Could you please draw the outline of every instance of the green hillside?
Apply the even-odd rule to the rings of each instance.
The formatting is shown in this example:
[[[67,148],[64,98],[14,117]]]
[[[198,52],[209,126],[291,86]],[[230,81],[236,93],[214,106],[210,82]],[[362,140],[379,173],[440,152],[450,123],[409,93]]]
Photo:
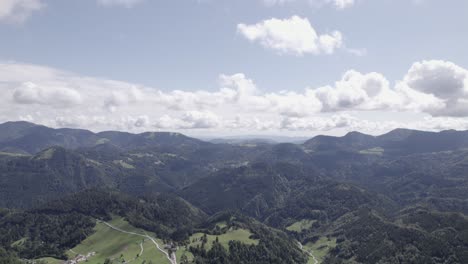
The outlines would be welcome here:
[[[170,263],[164,254],[157,249],[150,239],[135,235],[124,233],[113,229],[101,222],[97,222],[95,229],[95,233],[84,240],[77,246],[67,252],[70,259],[73,259],[77,254],[86,255],[95,252],[94,256],[89,257],[87,263],[94,264],[104,263],[105,259],[109,259],[116,262],[120,262],[124,261],[128,262],[133,260],[139,263],[146,261],[156,263]],[[141,229],[135,228],[122,218],[117,217],[107,223],[122,230],[137,233],[143,235],[147,234],[154,237],[154,235]],[[158,244],[163,247],[163,241],[157,239]]]

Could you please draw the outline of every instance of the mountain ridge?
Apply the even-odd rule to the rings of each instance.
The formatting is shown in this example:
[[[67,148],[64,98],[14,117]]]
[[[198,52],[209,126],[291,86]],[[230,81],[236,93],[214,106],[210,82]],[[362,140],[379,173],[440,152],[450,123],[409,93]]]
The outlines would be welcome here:
[[[125,149],[130,147],[139,148],[153,146],[172,146],[176,144],[194,145],[234,143],[239,144],[243,143],[248,144],[282,144],[272,141],[266,141],[266,139],[226,140],[219,139],[208,142],[176,132],[151,132],[133,133],[118,131],[104,131],[96,133],[85,129],[65,128],[53,128],[24,121],[11,121],[0,124],[0,151],[24,153],[33,154],[47,147],[55,145],[73,149],[84,147],[91,147],[105,143],[109,143]],[[402,146],[418,137],[424,136],[429,137],[443,138],[448,142],[448,137],[455,137],[457,141],[451,144],[462,144],[462,147],[468,147],[468,131],[444,130],[437,132],[397,128],[383,134],[374,136],[355,131],[349,132],[343,136],[319,135],[312,137],[299,145],[311,150],[324,149],[362,150],[366,148],[384,147],[396,142],[403,142]]]

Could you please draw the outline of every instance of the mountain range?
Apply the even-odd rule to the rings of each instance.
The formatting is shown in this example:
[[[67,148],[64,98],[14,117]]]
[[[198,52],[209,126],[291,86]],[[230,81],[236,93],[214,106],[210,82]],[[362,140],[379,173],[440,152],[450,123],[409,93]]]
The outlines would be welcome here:
[[[397,129],[380,136],[351,132],[342,137],[317,136],[300,143],[278,143],[262,140],[203,141],[177,133],[151,132],[136,134],[112,131],[96,133],[78,129],[55,129],[26,122],[8,122],[0,125],[0,209],[0,230],[8,230],[8,238],[0,238],[0,247],[8,257],[32,258],[45,255],[65,258],[63,252],[75,246],[92,234],[93,218],[125,217],[134,226],[152,231],[164,238],[181,243],[202,229],[209,234],[220,232],[217,223],[224,222],[251,230],[260,229],[251,238],[260,240],[258,248],[231,243],[228,248],[191,249],[194,263],[304,263],[318,261],[325,263],[468,263],[468,135],[468,131],[429,132],[404,129]],[[44,225],[35,226],[27,218],[47,219],[63,228],[68,225],[79,226],[82,235],[70,233],[70,240],[58,242],[55,238],[32,234],[25,229],[41,233]],[[20,248],[13,246],[14,242],[23,239],[31,241]],[[80,221],[71,223],[61,221],[77,214]],[[257,254],[268,255],[268,260],[258,258]]]

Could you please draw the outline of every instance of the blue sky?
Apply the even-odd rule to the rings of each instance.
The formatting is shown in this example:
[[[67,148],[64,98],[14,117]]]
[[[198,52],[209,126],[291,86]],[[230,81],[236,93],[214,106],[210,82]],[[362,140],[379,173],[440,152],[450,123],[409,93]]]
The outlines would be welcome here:
[[[468,90],[468,2],[461,0],[446,1],[424,0],[235,0],[2,0],[0,8],[0,87],[6,94],[0,114],[0,121],[24,119],[53,126],[73,126],[97,130],[114,129],[134,131],[153,130],[175,130],[194,135],[217,134],[286,134],[290,135],[341,134],[353,129],[377,134],[400,126],[431,130],[453,129],[468,129],[465,119],[468,108],[464,99]],[[370,92],[369,83],[377,83],[379,96]]]

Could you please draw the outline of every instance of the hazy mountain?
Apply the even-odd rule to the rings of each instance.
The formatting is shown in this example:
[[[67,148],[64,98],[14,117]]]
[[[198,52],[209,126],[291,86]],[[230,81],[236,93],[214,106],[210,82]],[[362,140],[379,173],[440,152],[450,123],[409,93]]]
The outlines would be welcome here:
[[[196,139],[187,137],[179,133],[157,132],[151,132],[136,134],[112,131],[96,133],[87,130],[63,128],[59,129],[50,128],[25,122],[8,122],[0,125],[0,151],[35,154],[45,148],[53,146],[59,146],[70,149],[92,147],[101,144],[108,143],[124,149],[131,149],[149,147],[192,148],[206,143]]]
[[[351,132],[342,137],[324,136],[317,136],[307,141],[303,144],[309,151],[328,151],[332,150],[353,151],[363,151],[380,149],[382,154],[397,155],[432,152],[455,150],[463,149],[468,147],[468,131],[460,131],[450,130],[438,132],[431,132],[403,129],[397,129],[379,136],[373,136],[364,134],[357,132]]]

